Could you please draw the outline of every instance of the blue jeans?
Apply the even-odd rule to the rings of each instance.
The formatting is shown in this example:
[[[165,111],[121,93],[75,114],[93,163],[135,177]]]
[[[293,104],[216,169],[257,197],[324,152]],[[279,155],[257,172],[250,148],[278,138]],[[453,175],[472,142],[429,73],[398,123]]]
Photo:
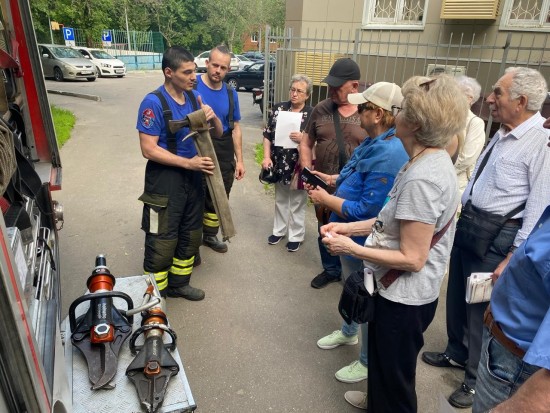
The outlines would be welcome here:
[[[361,327],[361,348],[359,360],[365,367],[368,366],[368,324],[364,324],[360,325],[354,322],[348,324],[344,321],[341,328],[342,334],[348,337],[357,335],[360,327]],[[341,257],[342,268],[342,272],[345,277],[349,276],[352,271],[361,271],[363,268],[363,262],[355,258],[347,256]]]
[[[540,368],[524,362],[505,348],[491,335],[486,327],[484,326],[482,351],[477,373],[476,389],[472,413],[482,413],[487,411],[504,401],[514,394],[523,383]]]
[[[322,266],[325,272],[332,277],[337,278],[341,276],[342,271],[342,267],[339,256],[334,256],[329,253],[326,248],[322,242],[322,238],[320,234],[320,227],[324,225],[323,223],[318,221],[318,233],[319,231],[318,240],[318,246],[320,254]],[[319,208],[316,205],[315,208]]]

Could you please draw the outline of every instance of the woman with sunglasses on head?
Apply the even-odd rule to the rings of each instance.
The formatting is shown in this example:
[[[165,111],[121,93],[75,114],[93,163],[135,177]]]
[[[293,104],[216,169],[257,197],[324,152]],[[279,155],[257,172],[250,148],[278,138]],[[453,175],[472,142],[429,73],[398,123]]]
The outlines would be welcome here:
[[[302,113],[300,128],[290,133],[289,138],[298,146],[302,140],[303,132],[309,120],[313,108],[306,104],[312,89],[312,82],[310,78],[301,74],[296,74],[291,78],[289,90],[289,100],[274,105],[269,114],[267,124],[263,132],[263,138],[264,157],[262,163],[262,169],[272,168],[274,173],[279,179],[275,186],[275,214],[272,234],[268,238],[268,244],[273,245],[278,243],[288,233],[288,241],[286,247],[289,252],[296,252],[305,238],[305,210],[307,202],[307,195],[300,183],[293,189],[290,184],[295,175],[300,173],[298,161],[299,157],[298,148],[286,148],[275,145],[275,137],[278,115],[284,111]]]
[[[374,297],[374,322],[369,323],[368,351],[369,367],[368,392],[346,392],[346,400],[355,406],[376,413],[417,412],[417,401],[415,389],[416,360],[423,343],[423,332],[427,329],[435,314],[441,284],[443,280],[453,241],[455,212],[459,201],[456,172],[445,148],[452,137],[464,129],[469,105],[452,77],[441,76],[436,78],[413,77],[403,85],[402,92],[404,97],[400,111],[396,118],[396,135],[402,143],[410,159],[398,174],[384,206],[376,218],[360,222],[344,223],[331,223],[321,228],[324,243],[332,254],[350,255],[364,261],[366,278],[373,274],[378,293]],[[368,236],[364,246],[359,246],[349,236],[359,234]]]
[[[369,136],[354,150],[350,159],[345,165],[339,175],[330,175],[312,171],[331,186],[337,187],[333,195],[319,187],[306,186],[311,199],[317,205],[327,207],[331,212],[329,222],[347,222],[360,221],[376,217],[383,206],[384,202],[398,172],[408,159],[407,155],[400,140],[395,137],[395,118],[392,111],[400,105],[403,98],[400,87],[396,84],[385,82],[379,82],[372,85],[362,93],[347,94],[348,101],[353,104],[358,104],[358,110],[361,126]],[[368,330],[366,325],[361,325],[361,350],[359,359],[337,371],[335,375],[337,380],[347,383],[355,383],[366,379],[368,375],[368,365],[367,346]],[[343,321],[342,328],[316,342],[320,349],[332,349],[342,345],[357,344],[359,325],[355,323],[348,324]],[[351,273],[362,269],[362,260],[345,255],[341,259],[343,275],[347,277]],[[351,238],[359,245],[364,245],[365,235]]]

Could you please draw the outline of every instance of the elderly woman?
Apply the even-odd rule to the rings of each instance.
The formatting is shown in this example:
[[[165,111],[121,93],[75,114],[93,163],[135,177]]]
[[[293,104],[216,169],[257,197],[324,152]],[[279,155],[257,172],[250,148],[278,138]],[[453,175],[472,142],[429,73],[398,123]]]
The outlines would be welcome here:
[[[476,162],[483,148],[485,141],[485,122],[469,109],[466,121],[466,126],[462,134],[464,138],[455,165],[455,169],[457,174],[459,190],[461,196],[470,178]],[[477,80],[473,78],[465,76],[455,78],[460,88],[466,97],[470,107],[479,99],[481,91],[481,87]]]
[[[302,132],[306,126],[313,108],[305,104],[312,91],[312,80],[305,75],[297,74],[291,78],[289,90],[289,101],[278,103],[274,105],[270,112],[267,124],[263,132],[263,138],[264,157],[262,163],[264,169],[273,168],[274,173],[279,177],[279,181],[275,185],[275,214],[272,234],[268,238],[268,243],[272,245],[277,244],[288,232],[288,242],[286,247],[289,252],[296,252],[305,238],[305,209],[307,202],[307,195],[302,186],[292,188],[290,184],[295,174],[299,174],[298,162],[299,153],[297,148],[285,148],[275,145],[275,134],[278,115],[284,111],[302,113],[299,130],[292,131],[289,136],[293,142],[299,145],[303,136]]]
[[[345,399],[354,406],[378,413],[417,412],[415,385],[416,360],[423,343],[423,334],[435,315],[440,288],[453,242],[454,230],[453,220],[459,199],[456,174],[450,158],[444,149],[453,136],[464,130],[468,107],[467,101],[453,78],[442,76],[436,78],[412,77],[402,87],[403,100],[400,111],[396,118],[396,135],[401,140],[409,159],[397,176],[384,207],[376,218],[365,221],[346,223],[331,223],[321,228],[324,243],[332,254],[349,255],[362,259],[365,266],[365,277],[374,276],[379,293],[374,296],[375,308],[374,322],[369,324],[368,356],[369,364],[368,397],[364,392],[351,391],[346,393]],[[349,236],[369,233],[365,246],[357,245]],[[393,283],[387,284],[385,275],[392,269],[401,271]]]
[[[339,175],[329,175],[312,171],[331,185],[337,185],[334,195],[319,187],[315,188],[307,186],[309,196],[316,205],[321,205],[331,210],[330,222],[344,222],[361,221],[375,217],[380,211],[397,174],[408,158],[401,142],[395,135],[395,120],[391,107],[400,107],[403,98],[400,87],[394,83],[378,82],[361,93],[348,94],[348,102],[358,105],[361,126],[369,136],[357,147]],[[359,359],[337,371],[335,375],[337,380],[347,383],[355,383],[366,379],[368,375],[368,359],[367,352],[368,330],[367,325],[362,325],[361,350]],[[339,346],[357,343],[359,326],[355,323],[348,324],[343,322],[341,330],[337,330],[316,342],[320,349],[332,349]],[[362,270],[362,260],[352,257],[342,257],[342,271],[346,277],[353,271]],[[354,241],[360,245],[364,244],[366,236],[353,236]]]

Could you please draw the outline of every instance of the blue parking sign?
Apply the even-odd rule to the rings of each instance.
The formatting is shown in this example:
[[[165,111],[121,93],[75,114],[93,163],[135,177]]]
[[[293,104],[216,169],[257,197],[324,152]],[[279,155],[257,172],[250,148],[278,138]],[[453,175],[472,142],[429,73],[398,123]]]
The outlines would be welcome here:
[[[102,41],[105,42],[112,42],[112,38],[111,31],[109,30],[103,30],[102,33]]]
[[[64,39],[69,41],[73,41],[75,40],[74,33],[74,29],[72,28],[64,27],[63,30]]]

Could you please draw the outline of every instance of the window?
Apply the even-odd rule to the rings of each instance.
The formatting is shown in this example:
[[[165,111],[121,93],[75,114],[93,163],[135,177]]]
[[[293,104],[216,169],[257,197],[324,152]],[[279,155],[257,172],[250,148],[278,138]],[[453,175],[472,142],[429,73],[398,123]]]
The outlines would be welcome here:
[[[365,28],[391,29],[399,28],[412,29],[423,29],[425,24],[425,17],[428,4],[428,0],[365,0],[362,27]]]
[[[550,0],[507,0],[504,7],[500,29],[535,30],[545,29],[550,31]]]
[[[253,33],[251,36],[251,42],[256,43],[258,42],[258,35],[257,33]]]

